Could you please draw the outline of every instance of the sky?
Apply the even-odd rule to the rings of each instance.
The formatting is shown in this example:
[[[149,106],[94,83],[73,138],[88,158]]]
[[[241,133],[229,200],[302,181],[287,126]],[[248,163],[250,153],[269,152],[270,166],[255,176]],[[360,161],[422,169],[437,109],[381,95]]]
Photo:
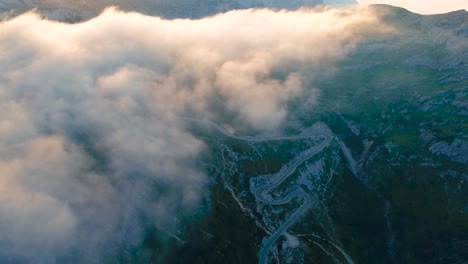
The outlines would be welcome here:
[[[372,4],[385,4],[402,7],[416,13],[423,14],[434,14],[445,13],[457,10],[463,9],[468,10],[468,1],[464,0],[359,0],[358,2],[365,5]]]

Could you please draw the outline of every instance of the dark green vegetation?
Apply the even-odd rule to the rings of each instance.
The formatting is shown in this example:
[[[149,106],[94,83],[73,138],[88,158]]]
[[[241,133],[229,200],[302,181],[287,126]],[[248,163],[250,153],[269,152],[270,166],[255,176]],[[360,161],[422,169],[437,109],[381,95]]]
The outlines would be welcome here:
[[[183,238],[185,241],[178,243],[173,243],[172,246],[164,251],[164,244],[156,240],[156,236],[162,234],[154,234],[152,241],[148,240],[148,246],[152,247],[153,251],[153,262],[160,263],[250,263],[255,262],[262,238],[265,236],[265,232],[257,227],[254,222],[245,215],[236,203],[229,192],[224,187],[220,180],[213,187],[211,197],[213,203],[209,212],[201,218],[192,222],[182,231],[184,234]]]

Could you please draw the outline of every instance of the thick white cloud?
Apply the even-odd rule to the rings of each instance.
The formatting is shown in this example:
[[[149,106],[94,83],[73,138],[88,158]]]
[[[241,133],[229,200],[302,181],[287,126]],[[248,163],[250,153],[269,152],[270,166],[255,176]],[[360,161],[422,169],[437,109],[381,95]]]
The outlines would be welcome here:
[[[37,14],[29,13],[0,23],[0,173],[0,258],[16,261],[41,259],[48,263],[70,258],[86,261],[109,259],[114,260],[121,256],[118,249],[136,247],[143,239],[142,219],[159,227],[174,228],[179,217],[196,209],[208,180],[197,160],[205,145],[186,129],[181,115],[190,115],[238,125],[246,125],[259,130],[277,129],[288,114],[287,105],[290,100],[306,94],[315,95],[309,86],[315,76],[331,70],[333,63],[344,56],[362,37],[385,30],[376,17],[367,9],[278,12],[267,10],[253,10],[235,11],[202,20],[166,20],[134,13],[123,13],[112,9],[89,21],[71,25],[41,19]],[[226,116],[235,116],[234,120],[225,120]]]

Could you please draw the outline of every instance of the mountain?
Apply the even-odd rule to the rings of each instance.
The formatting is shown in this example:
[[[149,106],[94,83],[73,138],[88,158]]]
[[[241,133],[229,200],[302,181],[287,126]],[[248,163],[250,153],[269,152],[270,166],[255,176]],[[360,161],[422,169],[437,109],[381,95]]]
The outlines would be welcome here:
[[[88,19],[97,15],[107,6],[114,5],[125,11],[135,11],[151,15],[155,15],[167,18],[197,18],[211,15],[235,9],[254,8],[260,8],[264,7],[280,9],[295,9],[305,6],[310,7],[323,4],[322,0],[293,0],[289,1],[275,0],[175,0],[171,1],[165,0],[158,0],[154,1],[146,0],[140,0],[128,1],[122,0],[100,1],[45,0],[24,0],[20,1],[12,0],[5,0],[0,3],[0,13],[4,16],[10,16],[18,14],[34,9],[39,10],[45,17],[56,20],[72,22],[80,21]]]
[[[296,9],[302,7],[312,7],[320,4],[324,4],[322,0],[293,0],[289,1],[273,0],[237,0],[241,7],[246,8],[264,8],[291,9]]]
[[[317,148],[323,141],[306,137],[293,141],[261,142],[255,143],[239,139],[226,139],[217,145],[212,145],[214,152],[223,153],[214,164],[224,164],[224,168],[212,167],[217,178],[212,191],[211,209],[205,217],[186,227],[183,245],[174,247],[165,257],[166,262],[177,262],[177,258],[207,257],[206,263],[217,263],[226,258],[241,263],[254,263],[260,256],[273,263],[465,263],[468,258],[468,132],[468,12],[463,10],[440,15],[421,16],[400,8],[376,4],[374,9],[384,21],[396,29],[395,33],[382,37],[364,40],[348,57],[340,62],[332,76],[326,74],[311,85],[321,91],[320,104],[305,111],[300,107],[294,112],[295,106],[305,104],[299,100],[288,107],[295,118],[288,130],[297,133],[305,127],[320,124],[322,133],[333,135],[327,146],[312,156],[303,157],[305,150]],[[268,185],[269,179],[281,176],[292,165],[295,171],[279,183],[262,199],[256,190]],[[288,202],[275,205],[274,201],[294,194],[298,197],[310,196],[310,210],[303,212],[300,205],[308,203],[306,198],[293,198]],[[284,235],[269,243],[274,234],[292,219],[296,221]],[[297,193],[297,189],[305,191],[308,195]]]
[[[265,70],[267,62],[276,56],[263,56],[277,46],[261,48],[257,59],[244,64],[238,62],[252,55],[246,52],[240,60],[233,54],[250,46],[254,33],[268,39],[267,31],[258,30],[228,52],[232,60],[221,64],[214,75],[206,65],[215,65],[223,54],[211,53],[209,49],[191,49],[203,28],[187,39],[188,53],[177,49],[154,49],[152,53],[141,53],[135,48],[170,43],[171,35],[148,37],[148,42],[118,43],[119,38],[101,34],[64,41],[56,37],[58,53],[51,52],[41,34],[34,36],[39,48],[28,43],[7,43],[13,50],[1,65],[7,74],[0,75],[7,122],[1,123],[3,131],[9,131],[16,121],[20,124],[17,141],[2,143],[13,151],[2,155],[3,170],[23,176],[0,182],[0,187],[16,184],[11,193],[26,210],[8,205],[4,208],[22,216],[20,225],[5,216],[9,223],[0,225],[5,231],[10,226],[34,230],[32,234],[17,228],[0,240],[0,262],[28,262],[22,253],[38,245],[38,252],[48,255],[41,247],[44,241],[53,245],[47,238],[56,225],[70,222],[74,212],[83,212],[85,221],[80,224],[77,243],[67,243],[68,235],[52,237],[66,245],[51,253],[50,260],[67,262],[80,258],[96,263],[109,256],[116,262],[135,263],[420,263],[466,263],[468,253],[468,12],[463,10],[437,15],[420,15],[393,6],[375,5],[370,8],[390,28],[388,33],[363,37],[358,43],[349,43],[349,52],[332,65],[309,66],[301,60],[281,61],[281,65]],[[239,8],[255,7],[294,8],[304,5],[314,6],[318,1],[122,1],[113,2],[122,8],[170,18],[178,17],[193,18]],[[305,80],[301,95],[279,101],[285,104],[284,124],[276,131],[259,131],[254,125],[240,125],[256,108],[245,110],[249,104],[273,107],[244,91],[231,101],[222,97],[239,86],[259,83],[272,89],[298,85],[290,72],[304,72],[318,77]],[[101,2],[81,1],[38,0],[34,1],[2,1],[0,5],[4,17],[12,17],[36,6],[45,17],[70,22],[77,22],[96,16],[104,6]],[[215,91],[209,104],[203,101],[192,108],[212,110],[205,121],[192,116],[176,117],[184,120],[182,125],[174,121],[177,107],[186,95],[196,101],[210,91],[206,83],[224,84],[217,74],[231,75],[229,89]],[[27,207],[33,199],[44,200],[51,209],[40,215],[47,226],[37,224],[32,228],[28,222],[42,207]],[[23,134],[38,133],[48,141],[35,140],[24,150]],[[206,198],[194,213],[186,208],[199,193]],[[25,67],[39,79],[50,75],[53,80],[38,84],[22,71]],[[286,41],[276,50],[294,54],[297,44]],[[53,161],[58,170],[42,167],[43,156]],[[54,181],[44,183],[32,176],[51,174]],[[207,190],[201,188],[198,171],[206,173]],[[79,45],[97,36],[101,42],[83,48]],[[217,45],[230,47],[234,38],[223,37]],[[36,117],[31,109],[41,112],[49,98],[51,109]],[[304,48],[305,54],[317,52],[314,41]],[[47,191],[55,191],[60,186],[56,200],[46,199]],[[145,104],[147,95],[163,106]],[[308,94],[318,93],[317,102],[311,103]],[[51,61],[58,64],[43,70],[41,65]],[[59,52],[70,47],[73,53],[68,57]],[[196,64],[194,76],[185,61]],[[202,64],[195,53],[214,64]],[[122,36],[139,37],[146,28],[134,35],[127,32]],[[171,59],[182,57],[181,63],[172,66]],[[37,190],[38,195],[24,195],[29,189]],[[54,23],[54,30],[64,29],[62,23]],[[254,66],[261,69],[244,77]],[[97,73],[79,74],[83,68]],[[20,238],[20,247],[9,241]],[[127,20],[108,20],[124,25]],[[146,55],[159,64],[147,63]],[[237,105],[244,115],[236,116]],[[10,33],[21,26],[4,29]],[[156,115],[167,113],[167,120]],[[162,169],[170,171],[157,177]],[[182,186],[175,184],[181,176]]]
[[[358,2],[354,0],[325,0],[324,3],[324,4],[329,5],[345,5],[358,4]]]

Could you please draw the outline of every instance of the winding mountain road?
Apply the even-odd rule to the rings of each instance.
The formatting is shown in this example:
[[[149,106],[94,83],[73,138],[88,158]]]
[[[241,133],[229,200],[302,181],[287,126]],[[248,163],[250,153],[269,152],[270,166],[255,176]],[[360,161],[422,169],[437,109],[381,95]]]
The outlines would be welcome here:
[[[281,235],[283,235],[287,230],[310,206],[312,202],[312,197],[308,193],[301,189],[297,189],[288,193],[285,197],[276,200],[268,196],[268,192],[279,186],[286,179],[296,170],[298,166],[315,155],[329,145],[333,137],[329,131],[328,127],[324,124],[303,130],[301,134],[288,136],[241,136],[235,135],[223,126],[217,124],[207,120],[197,120],[199,121],[210,124],[227,137],[243,141],[256,142],[290,140],[296,140],[308,138],[322,138],[322,141],[317,145],[309,149],[298,154],[292,161],[285,165],[272,177],[274,181],[255,189],[254,194],[256,199],[263,203],[271,205],[281,205],[289,203],[292,199],[297,198],[304,200],[303,204],[278,228],[262,247],[259,256],[259,264],[265,264],[271,247]]]

